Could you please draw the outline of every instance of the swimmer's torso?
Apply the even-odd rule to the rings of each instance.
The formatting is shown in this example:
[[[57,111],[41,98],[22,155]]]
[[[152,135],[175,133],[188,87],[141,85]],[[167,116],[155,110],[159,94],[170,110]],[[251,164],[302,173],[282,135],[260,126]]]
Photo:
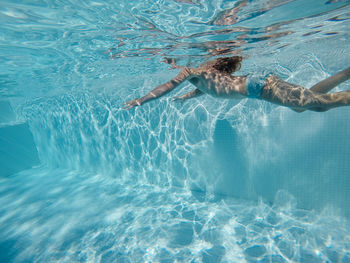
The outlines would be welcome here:
[[[217,97],[231,98],[241,99],[245,97],[246,93],[246,76],[232,76],[228,74],[224,74],[220,72],[206,69],[195,69],[191,70],[190,77],[188,80],[200,90],[205,93]]]

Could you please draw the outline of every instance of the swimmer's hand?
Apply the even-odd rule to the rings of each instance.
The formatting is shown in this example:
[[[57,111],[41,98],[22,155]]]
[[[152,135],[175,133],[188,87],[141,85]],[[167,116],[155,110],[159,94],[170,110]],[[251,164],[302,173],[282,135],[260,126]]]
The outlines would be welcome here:
[[[172,97],[172,101],[179,102],[185,101],[183,100],[185,99],[181,97],[183,96],[174,96],[176,97]]]
[[[125,106],[122,108],[125,109],[129,110],[136,106],[141,106],[142,104],[140,99],[135,99],[124,103]]]

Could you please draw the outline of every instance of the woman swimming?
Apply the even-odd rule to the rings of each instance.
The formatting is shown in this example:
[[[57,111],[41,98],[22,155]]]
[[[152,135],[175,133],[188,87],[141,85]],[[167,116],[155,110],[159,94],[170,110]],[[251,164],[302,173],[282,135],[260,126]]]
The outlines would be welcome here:
[[[231,57],[220,58],[207,62],[204,66],[197,68],[182,67],[181,72],[173,79],[157,87],[143,97],[126,102],[124,108],[130,109],[162,96],[171,91],[187,79],[197,88],[192,91],[181,96],[175,97],[176,100],[184,100],[200,96],[205,93],[217,97],[237,99],[250,98],[258,98],[276,104],[288,107],[298,112],[302,112],[308,110],[322,112],[337,107],[350,105],[350,90],[328,94],[327,93],[339,84],[350,79],[350,68],[342,71],[318,83],[309,89],[293,84],[284,81],[272,75],[258,75],[254,74],[245,76],[232,76],[231,74],[240,68],[242,59],[239,55]]]

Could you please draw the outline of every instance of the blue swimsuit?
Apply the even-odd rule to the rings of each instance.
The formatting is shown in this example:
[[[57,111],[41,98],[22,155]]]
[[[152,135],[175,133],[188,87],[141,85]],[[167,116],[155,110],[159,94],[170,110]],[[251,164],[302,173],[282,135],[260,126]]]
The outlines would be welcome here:
[[[250,98],[257,98],[257,99],[261,98],[261,92],[265,85],[265,81],[268,76],[272,74],[270,73],[266,74],[249,74],[247,77],[246,82],[247,96]]]

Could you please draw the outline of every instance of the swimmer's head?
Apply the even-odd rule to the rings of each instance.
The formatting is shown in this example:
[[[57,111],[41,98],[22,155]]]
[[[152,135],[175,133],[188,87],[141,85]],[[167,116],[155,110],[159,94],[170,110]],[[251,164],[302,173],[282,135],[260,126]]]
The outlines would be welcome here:
[[[241,56],[235,56],[231,57],[225,57],[216,59],[213,61],[208,62],[208,65],[212,66],[215,69],[221,72],[231,74],[241,68],[241,64],[242,58]]]

